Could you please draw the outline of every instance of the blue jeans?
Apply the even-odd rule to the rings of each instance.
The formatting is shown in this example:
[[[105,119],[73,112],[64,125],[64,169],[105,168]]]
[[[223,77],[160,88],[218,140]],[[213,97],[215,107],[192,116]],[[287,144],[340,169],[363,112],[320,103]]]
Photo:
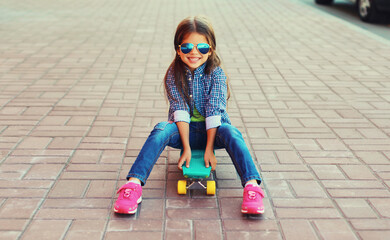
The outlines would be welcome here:
[[[176,123],[166,122],[159,122],[154,128],[142,148],[127,177],[127,179],[134,177],[139,179],[142,183],[144,185],[157,160],[166,146],[168,146],[179,149],[182,149],[182,145],[178,129]],[[231,158],[234,165],[241,179],[243,187],[247,181],[254,179],[260,184],[261,180],[260,176],[255,166],[249,151],[239,130],[231,125],[225,123],[218,127],[215,139],[214,148],[217,149],[225,148]],[[207,140],[207,134],[205,124],[205,122],[191,122],[189,126],[190,128],[189,140],[191,149],[205,149]]]

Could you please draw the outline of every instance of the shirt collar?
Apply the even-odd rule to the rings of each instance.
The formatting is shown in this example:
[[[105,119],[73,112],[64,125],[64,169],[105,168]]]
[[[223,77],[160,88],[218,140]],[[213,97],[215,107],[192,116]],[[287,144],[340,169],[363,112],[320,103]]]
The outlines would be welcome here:
[[[204,73],[205,68],[206,66],[206,62],[200,66],[199,67],[195,69],[194,74],[195,75],[201,74]],[[191,73],[190,69],[186,66],[187,73]]]

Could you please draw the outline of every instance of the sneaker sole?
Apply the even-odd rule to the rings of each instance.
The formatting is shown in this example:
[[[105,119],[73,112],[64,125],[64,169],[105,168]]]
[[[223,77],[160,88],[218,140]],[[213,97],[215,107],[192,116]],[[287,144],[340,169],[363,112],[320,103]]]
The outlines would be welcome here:
[[[116,209],[114,206],[114,212],[124,214],[133,214],[137,212],[138,206],[139,203],[142,202],[142,195],[137,201],[137,207],[132,211],[127,211],[123,209],[124,210],[120,209]]]
[[[262,214],[266,211],[262,210],[254,210],[248,209],[250,210],[245,210],[241,209],[241,213],[248,214]]]

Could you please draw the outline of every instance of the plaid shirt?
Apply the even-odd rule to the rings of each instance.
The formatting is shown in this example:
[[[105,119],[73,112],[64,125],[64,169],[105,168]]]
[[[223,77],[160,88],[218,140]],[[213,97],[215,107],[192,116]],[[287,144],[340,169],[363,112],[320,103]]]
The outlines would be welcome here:
[[[226,111],[227,93],[226,75],[224,73],[221,67],[215,68],[210,75],[204,74],[206,63],[195,69],[193,77],[190,70],[187,69],[186,77],[189,84],[190,107],[181,96],[177,88],[174,83],[174,74],[172,69],[168,69],[167,82],[167,90],[170,94],[172,96],[168,98],[170,105],[168,119],[170,121],[179,122],[181,121],[189,123],[191,115],[193,112],[195,106],[200,114],[206,118],[206,129],[219,127],[223,123],[231,124],[230,120]]]

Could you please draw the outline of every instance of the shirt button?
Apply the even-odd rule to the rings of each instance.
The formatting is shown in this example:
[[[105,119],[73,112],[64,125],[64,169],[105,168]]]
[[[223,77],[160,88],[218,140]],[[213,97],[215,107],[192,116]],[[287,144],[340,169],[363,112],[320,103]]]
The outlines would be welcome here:
[[[200,74],[200,77],[202,77],[202,74]]]
[[[190,76],[189,80],[191,81],[192,80]]]
[[[190,95],[190,98],[192,98],[192,95]]]

